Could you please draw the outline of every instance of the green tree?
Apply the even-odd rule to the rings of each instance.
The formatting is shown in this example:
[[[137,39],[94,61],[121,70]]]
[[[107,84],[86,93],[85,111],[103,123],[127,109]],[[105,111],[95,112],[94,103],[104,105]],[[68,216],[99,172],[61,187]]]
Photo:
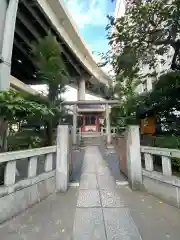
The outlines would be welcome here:
[[[116,21],[110,16],[110,23],[107,28],[108,29],[114,28],[114,34],[110,29],[109,36],[110,44],[116,49],[116,53],[113,56],[112,63],[117,73],[122,67],[125,71],[129,68],[136,71],[141,69],[143,65],[148,65],[152,74],[154,74],[154,70],[159,62],[159,57],[172,51],[173,54],[170,61],[170,67],[173,69],[180,69],[180,31],[180,1],[176,0],[168,1],[169,0],[159,1],[160,0],[146,1],[141,0],[137,1],[128,0],[127,2],[125,15]],[[161,57],[161,63],[164,64],[166,60]]]
[[[68,83],[68,75],[61,53],[61,48],[60,44],[54,36],[50,33],[44,38],[39,39],[37,43],[32,46],[32,53],[38,70],[36,75],[41,79],[43,83],[47,84],[48,88],[48,105],[52,110],[55,114],[54,118],[51,118],[47,123],[47,145],[52,145],[53,139],[53,126],[57,124],[58,118],[62,116],[62,114],[60,111],[60,104],[62,101],[62,93],[66,91],[66,86]]]
[[[0,138],[1,152],[7,151],[8,150],[9,140],[7,137],[8,125],[10,130],[12,124],[23,123],[24,121],[28,121],[32,118],[36,118],[36,121],[41,121],[42,123],[46,120],[53,116],[53,112],[44,104],[37,103],[37,102],[26,99],[27,95],[16,91],[14,90],[10,90],[6,92],[0,92],[0,117],[1,121],[0,126]],[[12,142],[17,143],[17,136],[13,135],[14,137],[11,138]]]
[[[149,110],[155,114],[160,120],[163,125],[166,129],[167,132],[175,133],[180,134],[180,127],[179,129],[180,121],[180,114],[179,116],[180,108],[180,98],[179,94],[180,88],[180,72],[178,71],[173,71],[166,74],[160,76],[158,80],[154,85],[153,91],[149,93],[147,93],[144,97],[143,104],[144,102],[145,109]]]
[[[109,43],[113,49],[103,56],[104,64],[110,63],[113,67],[115,74],[116,88],[116,96],[118,95],[120,102],[120,109],[114,109],[114,114],[112,111],[112,115],[120,114],[120,116],[131,116],[136,114],[136,108],[140,106],[148,111],[153,102],[154,109],[159,109],[162,103],[164,110],[161,108],[161,113],[165,114],[169,111],[172,113],[173,104],[177,106],[173,109],[178,108],[173,96],[171,101],[167,97],[166,106],[161,100],[165,98],[158,88],[159,84],[154,88],[156,88],[150,96],[136,96],[135,91],[134,91],[137,85],[149,77],[154,77],[158,80],[157,73],[157,66],[160,61],[162,65],[169,62],[169,69],[178,70],[180,69],[180,20],[180,0],[167,1],[169,0],[162,1],[156,0],[149,1],[137,0],[139,1],[128,0],[126,3],[126,8],[125,15],[116,20],[112,17],[108,16],[110,21],[107,27]],[[167,90],[168,83],[162,83],[161,78],[172,79],[171,72],[170,75],[163,75],[160,79],[161,89],[164,92],[171,95]],[[143,70],[144,66],[147,66],[148,71]],[[170,58],[163,58],[166,54]],[[158,102],[159,96],[162,99]],[[171,105],[171,111],[168,105]]]

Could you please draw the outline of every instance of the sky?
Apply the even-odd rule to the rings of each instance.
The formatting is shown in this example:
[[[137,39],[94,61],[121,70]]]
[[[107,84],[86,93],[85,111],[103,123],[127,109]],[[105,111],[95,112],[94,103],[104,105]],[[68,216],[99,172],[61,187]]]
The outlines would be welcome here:
[[[107,0],[65,0],[65,2],[71,15],[73,18],[79,30],[80,34],[83,38],[85,41],[89,49],[93,55],[97,56],[96,52],[106,52],[108,49],[108,43],[107,36],[106,38],[107,32],[106,33],[105,28],[108,23],[107,15],[114,15],[116,1]]]
[[[93,55],[96,62],[100,62],[100,58],[98,53],[104,53],[108,51],[108,46],[107,33],[105,28],[108,23],[107,15],[114,15],[115,10],[116,0],[113,1],[109,0],[64,0],[65,3],[78,29],[81,36],[84,40],[89,50]],[[77,90],[70,87],[68,87],[68,91],[63,95],[66,100],[77,100]],[[88,94],[86,94],[86,99],[89,100],[98,99],[98,98]],[[110,71],[108,67],[102,69],[107,72]]]
[[[84,40],[89,50],[93,55],[94,59],[98,62],[100,61],[100,57],[99,57],[98,53],[104,53],[108,51],[108,46],[107,33],[105,29],[108,22],[107,15],[114,15],[116,1],[106,0],[65,0],[66,5],[78,29],[81,36]],[[68,89],[65,95],[66,100],[72,98],[76,101],[77,91],[73,89]],[[94,99],[98,98],[93,96],[86,93],[86,99],[89,100]],[[102,69],[105,70],[107,69]]]

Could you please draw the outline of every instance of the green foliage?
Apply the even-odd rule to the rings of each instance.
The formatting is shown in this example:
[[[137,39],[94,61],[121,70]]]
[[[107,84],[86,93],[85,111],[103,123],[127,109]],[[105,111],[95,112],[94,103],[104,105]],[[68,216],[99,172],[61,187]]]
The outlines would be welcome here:
[[[23,146],[27,148],[35,146],[37,142],[37,136],[33,137],[35,133],[35,128],[30,129],[33,130],[29,134],[29,136],[24,132],[20,129],[23,122],[27,125],[31,120],[31,119],[35,119],[36,125],[43,126],[45,121],[54,116],[53,112],[47,105],[28,99],[28,94],[18,92],[14,90],[10,89],[9,91],[5,92],[0,92],[0,140],[1,152],[7,151],[8,149],[11,150],[25,149]],[[15,132],[11,126],[15,124],[19,126]],[[7,130],[9,126],[9,135],[7,140]],[[24,137],[19,138],[19,135],[23,135]]]
[[[152,136],[152,143],[154,147],[167,148],[176,149],[180,149],[180,136],[170,135],[163,135],[161,136]]]
[[[167,0],[161,1],[157,0],[149,1],[135,1],[129,0],[126,4],[126,10],[125,15],[120,18],[116,21],[111,17],[109,17],[111,23],[106,27],[109,31],[109,40],[115,51],[111,60],[116,73],[123,70],[129,77],[129,74],[139,74],[143,77],[139,71],[144,65],[149,65],[150,75],[154,72],[161,56],[165,54],[168,54],[171,49],[174,49],[174,54],[172,58],[170,66],[174,69],[180,69],[180,64],[179,60],[180,54],[180,41],[179,37],[180,29],[180,23],[179,19],[180,13],[180,0],[173,0],[170,2]],[[162,64],[166,63],[162,58]],[[114,30],[112,35],[112,26]]]
[[[180,94],[179,96],[180,88],[180,72],[178,71],[174,71],[160,76],[159,80],[155,83],[152,91],[140,97],[140,101],[137,105],[137,111],[139,111],[139,108],[141,113],[139,115],[140,118],[150,113],[154,115],[156,115],[157,119],[161,124],[166,132],[179,134],[180,132],[180,117],[179,113],[180,109]]]
[[[11,151],[23,150],[28,149],[40,147],[43,147],[44,145],[43,139],[41,135],[37,132],[30,130],[32,131],[24,131],[16,132],[15,134],[11,135],[9,135],[7,139],[8,143],[8,150]]]
[[[98,84],[93,84],[89,86],[89,89],[93,92],[105,99],[109,100],[110,99],[115,99],[115,90],[113,86],[111,85],[112,84],[106,85],[100,82],[96,83]]]
[[[138,95],[133,93],[133,91],[122,92],[123,98],[122,98],[118,108],[113,108],[111,116],[115,120],[118,127],[118,119],[120,118],[124,120],[124,125],[126,125],[130,118],[138,119],[143,118],[147,115],[151,114],[156,116],[158,120],[168,132],[180,133],[180,118],[179,114],[180,110],[180,94],[179,96],[180,88],[180,71],[173,71],[160,76],[160,77],[156,83],[154,83],[153,90],[144,94]]]
[[[118,106],[112,108],[110,118],[111,116],[111,121],[113,126],[115,126],[119,129],[125,128],[128,124],[139,124],[139,120],[137,118],[137,108],[141,103],[141,97],[143,96],[134,95],[136,94],[130,96],[130,94],[126,99],[122,99]]]
[[[38,70],[37,74],[40,79],[48,86],[48,105],[54,114],[54,117],[53,117],[47,121],[47,128],[46,126],[47,134],[47,145],[53,145],[53,130],[57,125],[58,121],[65,115],[65,111],[62,107],[63,113],[60,109],[60,105],[62,101],[61,94],[66,91],[66,86],[69,82],[68,73],[63,61],[61,54],[61,48],[60,44],[54,36],[50,33],[44,38],[42,38],[36,43],[32,47],[32,54]]]
[[[158,147],[180,149],[180,137],[173,133],[180,134],[180,94],[180,40],[180,0],[164,1],[155,0],[151,1],[146,1],[140,0],[138,1],[126,0],[127,8],[124,16],[115,21],[113,17],[109,17],[110,22],[107,27],[109,43],[112,47],[114,51],[110,51],[104,56],[104,64],[110,63],[113,67],[116,77],[116,94],[120,101],[119,107],[112,110],[111,115],[112,120],[118,126],[125,126],[127,122],[133,118],[143,118],[150,114],[155,114],[159,123],[163,126],[164,135],[160,136],[152,136],[152,145]],[[135,93],[135,87],[141,82],[149,77],[153,77],[153,79],[158,81],[155,83],[151,92],[138,96]],[[166,62],[166,68],[165,72],[158,72],[160,76],[158,79],[156,70],[160,62],[163,66]],[[180,170],[180,159],[172,159],[173,168]],[[163,56],[168,55],[169,66]],[[144,66],[147,66],[146,71],[143,71]],[[174,72],[170,71],[171,68]]]
[[[173,112],[174,111],[179,111],[180,109],[180,98],[179,94],[180,90],[180,74],[179,70],[174,72],[170,72],[161,76],[160,77],[158,81],[154,85],[153,91],[150,93],[146,101],[148,105],[153,107],[157,113],[160,112],[165,114],[163,115],[166,115]]]
[[[49,100],[53,103],[55,101],[60,99],[60,94],[66,90],[65,86],[67,85],[68,81],[68,74],[61,55],[61,49],[60,44],[54,36],[50,33],[44,38],[40,38],[39,41],[32,46],[32,54],[39,72],[37,72],[39,78],[46,84],[48,85],[49,94],[48,95]]]
[[[110,63],[113,67],[116,76],[115,78],[116,84],[115,89],[116,95],[120,101],[119,109],[114,109],[112,115],[115,118],[115,116],[124,117],[124,125],[126,121],[126,117],[130,118],[138,114],[142,116],[149,112],[157,114],[159,119],[163,119],[165,128],[177,129],[180,122],[179,118],[175,112],[179,111],[179,98],[178,94],[179,90],[179,71],[167,72],[170,68],[174,70],[180,70],[180,20],[180,0],[173,0],[169,2],[168,0],[162,1],[157,0],[149,1],[138,0],[140,1],[127,0],[126,3],[126,8],[125,15],[116,20],[114,18],[109,16],[109,24],[107,27],[109,43],[113,49],[113,51],[109,51],[104,57],[104,64]],[[153,79],[157,80],[157,74],[156,70],[161,60],[161,65],[167,64],[163,55],[168,55],[169,66],[166,67],[167,75],[163,72],[159,73],[161,76],[156,83],[152,92],[139,97],[134,92],[137,85],[149,77],[153,77]],[[173,122],[173,126],[170,127],[169,122]],[[146,66],[146,71],[143,71],[144,66]],[[115,119],[117,124],[119,120]]]
[[[132,124],[137,123],[136,118],[136,110],[141,98],[142,97],[137,94],[136,95],[135,88],[136,88],[138,84],[138,80],[132,77],[129,77],[125,76],[122,72],[116,75],[116,83],[114,89],[114,95],[119,101],[119,106],[112,108],[111,115],[111,120],[115,126],[120,129],[128,124]]]
[[[37,103],[34,101],[30,101],[25,99],[22,94],[18,92],[13,90],[10,90],[6,92],[0,92],[0,116],[5,119],[9,121],[27,119],[33,116],[37,116],[35,117],[40,118],[46,119],[51,116],[53,116],[53,113],[46,105]]]

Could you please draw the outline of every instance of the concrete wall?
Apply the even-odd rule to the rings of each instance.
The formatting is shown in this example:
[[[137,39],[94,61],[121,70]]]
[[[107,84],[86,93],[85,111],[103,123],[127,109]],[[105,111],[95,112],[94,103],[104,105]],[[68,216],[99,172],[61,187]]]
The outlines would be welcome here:
[[[148,193],[149,193],[170,204],[176,207],[180,208],[180,179],[179,179],[175,177],[166,177],[159,173],[154,171],[155,172],[149,172],[145,170],[143,170],[143,182],[144,186]]]
[[[0,223],[5,221],[16,215],[47,197],[54,192],[66,192],[68,187],[70,176],[72,172],[72,165],[73,163],[71,153],[72,155],[72,138],[69,127],[65,125],[59,125],[57,129],[57,137],[56,146],[52,146],[18,151],[1,153],[0,156],[0,167],[2,180],[0,183]]]
[[[3,186],[3,192],[1,188],[0,189],[0,223],[1,223],[13,217],[35,204],[47,197],[55,191],[55,179],[54,175],[55,175],[54,171],[51,171],[53,172],[45,173],[32,179],[27,179],[15,184],[13,187],[14,188],[10,187],[4,188]]]

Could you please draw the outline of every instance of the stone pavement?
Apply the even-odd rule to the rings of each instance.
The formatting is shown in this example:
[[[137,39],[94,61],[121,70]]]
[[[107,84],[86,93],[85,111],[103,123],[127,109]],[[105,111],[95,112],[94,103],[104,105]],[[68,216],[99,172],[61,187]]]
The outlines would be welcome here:
[[[110,171],[99,150],[96,146],[86,148],[84,160],[83,164],[78,197],[73,231],[74,233],[74,240],[94,240],[99,239],[103,240],[118,239],[127,239],[140,240],[141,238],[138,229],[134,223],[129,210],[123,201],[121,201],[121,198],[116,190],[115,182],[113,176],[111,176]]]
[[[140,192],[132,192],[127,185],[123,185],[117,186],[114,180],[118,180],[124,182],[122,175],[119,179],[115,179],[113,173],[113,163],[110,168],[108,162],[113,160],[112,155],[101,151],[95,146],[90,146],[85,148],[85,154],[82,168],[79,188],[70,188],[66,194],[55,194],[25,212],[12,220],[0,226],[0,239],[5,240],[51,240],[59,239],[66,240],[94,240],[98,239],[105,240],[159,240],[163,240],[167,239],[176,240],[180,240],[180,210],[168,205],[146,193]]]

